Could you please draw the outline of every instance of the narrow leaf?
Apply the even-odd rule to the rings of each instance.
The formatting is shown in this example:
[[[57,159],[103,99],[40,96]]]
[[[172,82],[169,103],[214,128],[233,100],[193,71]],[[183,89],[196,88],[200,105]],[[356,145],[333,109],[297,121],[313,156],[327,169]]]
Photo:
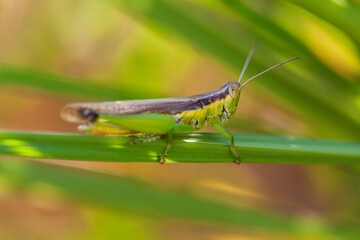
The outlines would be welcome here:
[[[166,144],[166,138],[149,143],[139,143],[131,146],[132,138],[126,137],[93,136],[89,135],[25,132],[16,132],[0,131],[0,154],[13,156],[55,159],[65,159],[91,161],[130,162],[157,162],[157,156],[161,154]],[[360,143],[351,142],[331,141],[264,135],[234,134],[236,149],[240,154],[242,162],[247,163],[301,163],[305,164],[316,163],[360,163]],[[172,148],[167,158],[167,162],[230,162],[234,161],[229,149],[229,142],[222,135],[213,133],[191,133],[175,135]]]

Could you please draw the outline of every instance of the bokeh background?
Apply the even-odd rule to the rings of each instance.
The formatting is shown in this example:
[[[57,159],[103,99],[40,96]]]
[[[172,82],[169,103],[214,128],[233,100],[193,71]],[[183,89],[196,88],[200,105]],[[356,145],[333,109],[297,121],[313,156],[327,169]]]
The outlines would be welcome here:
[[[347,0],[298,1],[294,0],[219,1],[111,0],[106,1],[92,0],[0,0],[0,129],[63,132],[77,132],[75,125],[63,121],[59,116],[60,109],[69,102],[153,98],[175,96],[187,96],[213,90],[225,82],[237,80],[246,56],[253,43],[257,41],[258,47],[246,74],[247,78],[273,65],[290,58],[300,56],[300,60],[285,65],[255,80],[243,90],[236,115],[227,127],[234,133],[255,133],[353,141],[360,141],[360,63],[359,58],[360,36],[360,2]],[[271,216],[283,218],[297,226],[296,231],[282,231],[282,226],[263,228],[254,223],[242,225],[224,221],[209,221],[196,216],[184,218],[165,213],[143,211],[141,206],[149,200],[137,198],[138,209],[124,204],[116,209],[110,204],[72,197],[41,181],[23,186],[14,185],[12,176],[0,174],[0,239],[240,239],[349,239],[348,233],[356,235],[360,224],[360,200],[359,165],[291,165],[269,164],[181,164],[76,162],[58,160],[55,164],[120,176],[126,181],[138,181],[153,192],[177,192],[178,196],[188,195],[229,206],[263,212]],[[178,198],[179,207],[191,203],[183,202]],[[340,229],[330,234],[326,229]],[[214,132],[212,128],[205,128],[205,132]]]

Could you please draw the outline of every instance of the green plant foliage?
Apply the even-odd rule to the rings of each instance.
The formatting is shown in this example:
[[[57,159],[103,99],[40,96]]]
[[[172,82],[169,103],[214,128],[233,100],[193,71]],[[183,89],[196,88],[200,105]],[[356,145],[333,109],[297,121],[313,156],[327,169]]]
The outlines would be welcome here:
[[[19,161],[12,158],[12,160],[0,160],[0,175],[5,179],[10,179],[13,184],[23,187],[30,187],[40,183],[45,183],[65,195],[89,202],[98,203],[121,210],[140,212],[153,217],[155,216],[159,218],[170,217],[200,221],[205,221],[232,226],[239,226],[246,230],[251,231],[255,228],[260,228],[265,231],[276,232],[284,234],[313,235],[320,237],[331,236],[348,236],[348,239],[356,239],[357,233],[339,229],[332,228],[321,225],[317,227],[308,228],[305,221],[289,221],[288,219],[254,210],[229,206],[193,196],[179,189],[168,191],[154,188],[143,183],[138,180],[79,170],[63,167],[56,167],[49,165],[40,163]]]
[[[27,86],[58,94],[69,97],[85,97],[100,100],[112,100],[127,99],[135,97],[144,97],[144,94],[138,96],[136,91],[124,91],[120,88],[116,89],[97,84],[87,82],[77,79],[49,74],[44,73],[37,71],[25,69],[11,67],[4,65],[0,65],[0,83],[10,85],[14,85]]]
[[[80,160],[93,161],[140,162],[156,162],[158,154],[161,153],[166,144],[166,138],[149,143],[139,143],[131,145],[132,138],[123,137],[92,136],[68,134],[32,133],[20,132],[2,132],[0,134],[0,154],[26,157]],[[360,143],[303,139],[299,138],[264,135],[256,135],[234,134],[236,148],[241,155],[243,163],[360,163]],[[191,133],[187,134],[175,134],[174,143],[168,158],[168,162],[234,162],[229,150],[229,141],[219,134],[209,133]]]

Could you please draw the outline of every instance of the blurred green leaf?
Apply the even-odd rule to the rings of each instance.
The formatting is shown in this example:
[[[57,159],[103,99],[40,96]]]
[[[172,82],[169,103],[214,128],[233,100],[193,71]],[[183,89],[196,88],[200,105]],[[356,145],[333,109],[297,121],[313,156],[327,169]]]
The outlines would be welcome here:
[[[112,208],[105,208],[101,206],[97,207],[96,206],[87,204],[86,206],[82,205],[83,213],[85,208],[86,218],[89,228],[80,234],[65,240],[89,240],[112,239],[116,236],[120,236],[127,239],[150,240],[159,239],[159,234],[155,234],[154,231],[158,225],[155,224],[157,219],[154,219],[154,215],[149,217],[139,214],[134,211],[129,213],[124,211],[116,211]]]
[[[165,139],[161,139],[151,143],[130,145],[132,138],[126,137],[93,136],[85,135],[40,133],[30,132],[14,132],[0,131],[0,154],[25,157],[80,160],[95,161],[138,162],[157,162],[157,157],[163,150],[166,144]],[[306,139],[265,135],[234,134],[235,143],[237,150],[240,154],[243,162],[252,163],[360,163],[360,143]],[[206,133],[175,134],[173,146],[168,157],[168,162],[233,162],[234,160],[230,153],[228,140],[219,134]]]
[[[347,239],[356,239],[359,233],[334,228],[321,224],[309,226],[305,221],[298,219],[291,219],[253,210],[230,206],[193,196],[180,189],[168,190],[163,190],[154,188],[135,179],[114,176],[69,168],[13,159],[7,160],[0,160],[0,175],[4,180],[11,179],[12,184],[15,184],[23,188],[35,186],[41,182],[56,188],[60,192],[66,195],[80,200],[99,204],[117,209],[143,213],[152,217],[159,218],[170,217],[175,218],[197,220],[222,224],[226,224],[232,226],[240,226],[244,229],[252,230],[261,229],[262,231],[279,232],[290,234],[298,234],[317,236],[336,236],[347,237]]]
[[[39,71],[17,68],[4,65],[0,65],[0,84],[20,85],[39,89],[69,97],[86,97],[99,100],[116,100],[136,98],[145,98],[151,96],[151,94],[143,93],[139,94],[137,90],[131,91],[130,89],[112,88],[102,85],[88,82],[84,80],[60,76],[52,74],[43,73]]]

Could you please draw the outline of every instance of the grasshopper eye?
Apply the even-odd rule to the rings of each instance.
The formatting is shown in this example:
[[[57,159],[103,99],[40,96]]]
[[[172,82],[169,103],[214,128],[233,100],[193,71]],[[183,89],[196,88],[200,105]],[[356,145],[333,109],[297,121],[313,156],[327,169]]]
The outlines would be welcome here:
[[[238,84],[233,84],[231,85],[230,85],[229,89],[229,93],[231,97],[235,99],[239,94],[239,88]]]

